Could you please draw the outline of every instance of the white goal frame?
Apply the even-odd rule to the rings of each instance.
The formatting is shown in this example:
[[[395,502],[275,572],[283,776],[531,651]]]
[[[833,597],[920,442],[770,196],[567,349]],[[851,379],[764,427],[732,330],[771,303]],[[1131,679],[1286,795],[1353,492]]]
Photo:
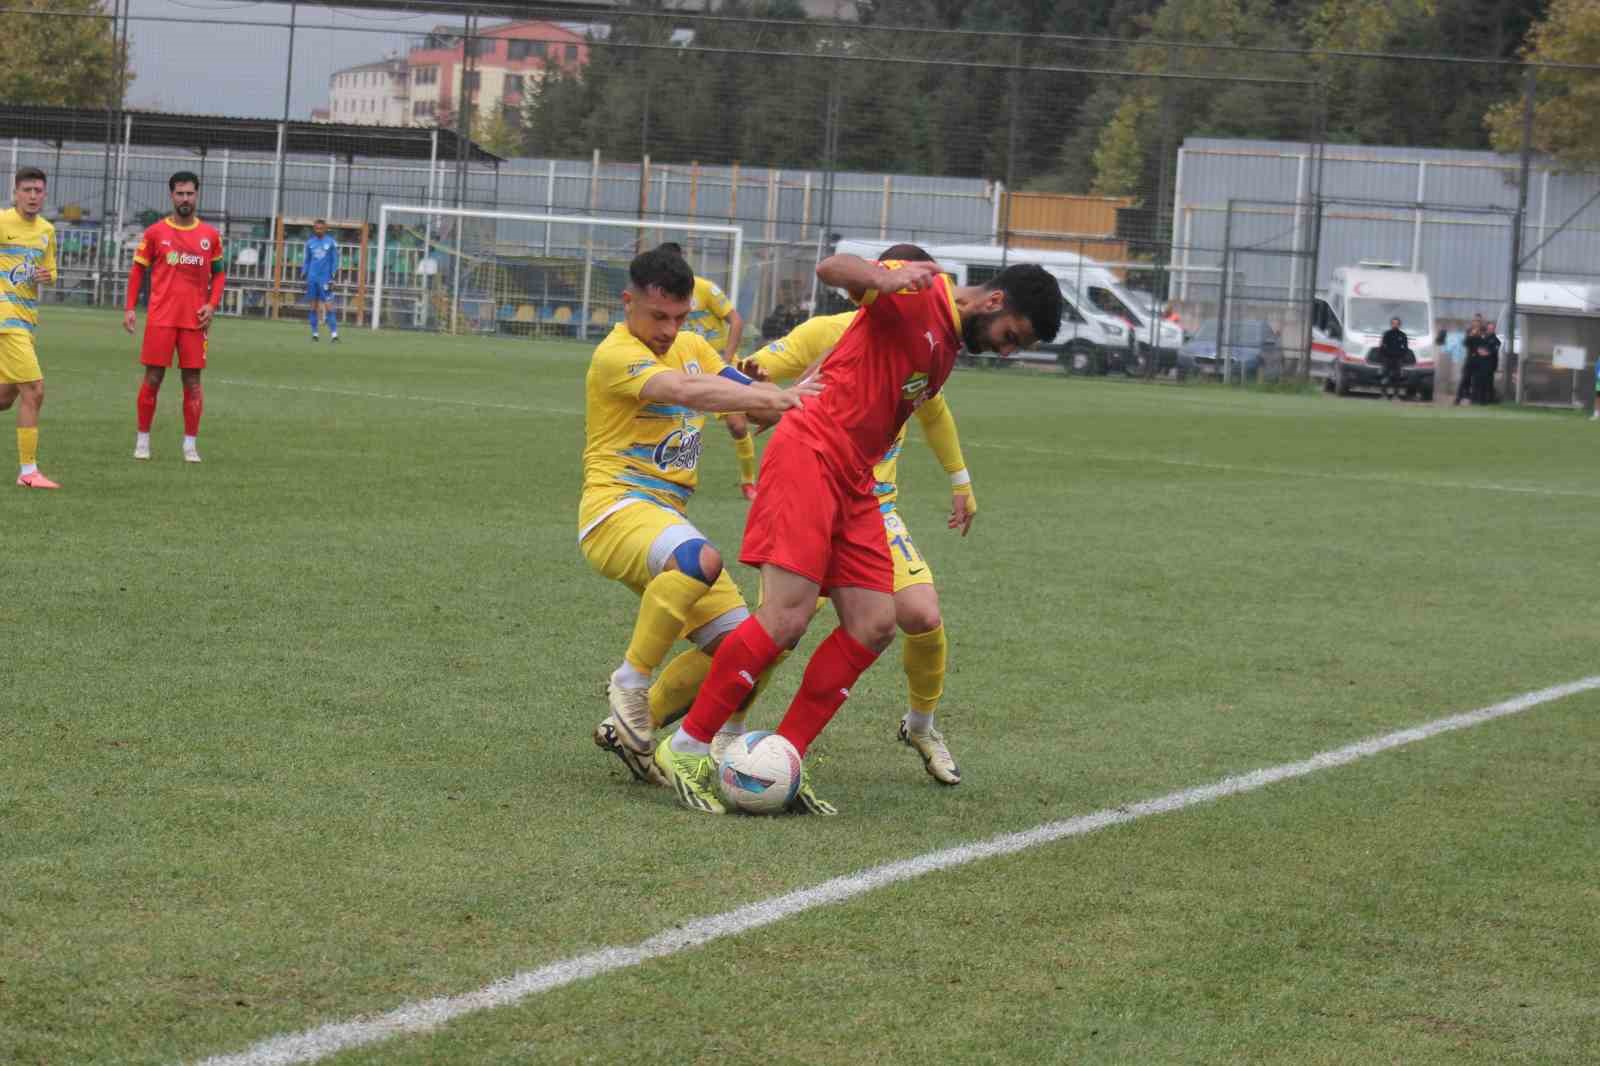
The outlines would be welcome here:
[[[510,212],[386,203],[380,207],[373,300],[370,326],[373,331],[379,330],[384,292],[384,266],[386,259],[389,216],[392,212],[434,217],[468,218],[561,224],[581,224],[592,227],[607,227],[641,231],[653,228],[694,233],[718,234],[731,237],[732,250],[727,293],[729,300],[737,306],[742,263],[743,227],[736,225],[687,222],[658,218],[654,219]],[[581,316],[579,321],[587,322],[589,315],[589,297],[592,280],[593,257],[589,254],[585,261]],[[459,302],[459,290],[452,303],[452,317]],[[459,289],[460,272],[456,271],[456,282]]]

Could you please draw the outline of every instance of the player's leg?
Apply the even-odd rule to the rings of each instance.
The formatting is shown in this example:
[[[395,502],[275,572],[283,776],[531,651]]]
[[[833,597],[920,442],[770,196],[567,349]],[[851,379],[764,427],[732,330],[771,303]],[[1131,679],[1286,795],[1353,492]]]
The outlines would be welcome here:
[[[322,305],[322,313],[330,333],[330,343],[337,343],[339,339],[336,302],[331,285],[325,287],[324,293],[325,299]]]
[[[738,460],[741,490],[747,499],[753,500],[755,496],[758,469],[757,465],[755,441],[750,431],[748,419],[743,414],[731,413],[724,416],[724,420],[733,441],[735,453]]]
[[[19,465],[18,486],[34,488],[52,489],[60,487],[38,471],[37,460],[39,415],[44,399],[42,374],[34,350],[31,336],[23,333],[0,334],[0,401],[0,410],[16,405],[17,412],[15,425]]]
[[[184,436],[182,446],[184,461],[192,463],[202,462],[196,446],[203,406],[202,372],[206,365],[208,349],[208,333],[200,330],[179,330],[177,348],[183,395]]]
[[[762,606],[722,639],[688,714],[670,740],[657,746],[654,760],[685,806],[704,813],[724,813],[714,787],[715,766],[710,746],[729,719],[755,695],[761,680],[777,662],[784,647],[791,646],[802,636],[814,604],[818,586],[814,581],[771,564],[762,565]]]
[[[608,699],[620,741],[636,753],[647,755],[654,749],[654,729],[649,700],[651,677],[681,633],[696,603],[723,577],[721,555],[698,530],[673,511],[640,503],[612,515],[586,537],[582,547],[588,562],[604,575],[625,582],[642,596],[633,633],[621,664],[609,678]]]
[[[1596,380],[1596,389],[1593,407],[1591,415],[1591,420],[1600,420],[1600,371],[1597,371]]]
[[[159,392],[163,383],[166,370],[164,366],[145,365],[136,400],[136,442],[133,456],[137,460],[147,460],[151,457],[150,442],[150,432],[157,409]]]
[[[319,335],[319,317],[325,308],[321,298],[321,286],[315,282],[309,282],[307,288],[308,302],[310,306],[309,319],[311,339],[315,342],[320,340]]]

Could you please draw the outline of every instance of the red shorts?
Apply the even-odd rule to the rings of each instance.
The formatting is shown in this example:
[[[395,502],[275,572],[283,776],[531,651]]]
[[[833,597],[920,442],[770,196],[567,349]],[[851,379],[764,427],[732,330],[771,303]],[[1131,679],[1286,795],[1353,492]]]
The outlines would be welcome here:
[[[878,501],[868,487],[858,487],[835,472],[821,456],[797,439],[778,436],[763,453],[755,500],[749,512],[740,555],[742,563],[755,566],[769,563],[817,583],[824,590],[850,586],[893,594],[894,571]]]
[[[206,365],[207,345],[207,333],[203,330],[146,324],[140,357],[142,365],[158,367],[171,367],[175,351],[180,369],[204,369]]]

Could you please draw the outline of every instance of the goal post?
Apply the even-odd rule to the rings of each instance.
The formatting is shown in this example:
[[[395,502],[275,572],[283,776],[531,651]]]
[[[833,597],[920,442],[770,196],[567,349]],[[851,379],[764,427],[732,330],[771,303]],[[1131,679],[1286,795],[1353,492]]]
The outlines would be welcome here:
[[[621,294],[628,264],[640,252],[670,240],[679,243],[696,274],[717,283],[737,307],[739,301],[744,238],[741,226],[651,219],[496,211],[388,203],[380,207],[374,266],[370,325],[460,333],[486,333],[590,339],[622,319]]]

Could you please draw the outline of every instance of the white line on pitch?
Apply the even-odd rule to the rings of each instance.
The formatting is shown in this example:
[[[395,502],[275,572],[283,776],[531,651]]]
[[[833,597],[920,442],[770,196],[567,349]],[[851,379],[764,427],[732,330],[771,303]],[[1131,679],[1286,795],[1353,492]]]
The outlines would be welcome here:
[[[1246,465],[1133,454],[1120,454],[1062,448],[1057,449],[993,442],[973,441],[971,447],[992,448],[1072,459],[1179,467],[1290,478],[1329,479],[1454,490],[1483,491],[1559,497],[1600,498],[1600,492],[1464,481],[1452,481],[1375,473],[1357,473]]]
[[[215,378],[216,383],[230,385],[277,390],[404,402],[422,405],[444,405],[505,410],[529,413],[577,416],[582,413],[574,409],[524,405],[465,399],[451,399],[434,396],[424,396],[298,384],[283,384],[231,378]]]
[[[199,1066],[277,1066],[313,1062],[346,1049],[372,1044],[403,1035],[427,1032],[464,1015],[515,1004],[531,996],[753,930],[822,906],[847,901],[882,887],[981,860],[1002,856],[1149,816],[1173,812],[1342,765],[1444,733],[1467,728],[1600,687],[1600,674],[1573,682],[1527,693],[1488,707],[1440,719],[1283,764],[1138,802],[881,865],[719,914],[698,918],[633,945],[609,947],[506,977],[469,993],[403,1005],[382,1015],[326,1024],[306,1031],[269,1038],[241,1052],[206,1058]]]

